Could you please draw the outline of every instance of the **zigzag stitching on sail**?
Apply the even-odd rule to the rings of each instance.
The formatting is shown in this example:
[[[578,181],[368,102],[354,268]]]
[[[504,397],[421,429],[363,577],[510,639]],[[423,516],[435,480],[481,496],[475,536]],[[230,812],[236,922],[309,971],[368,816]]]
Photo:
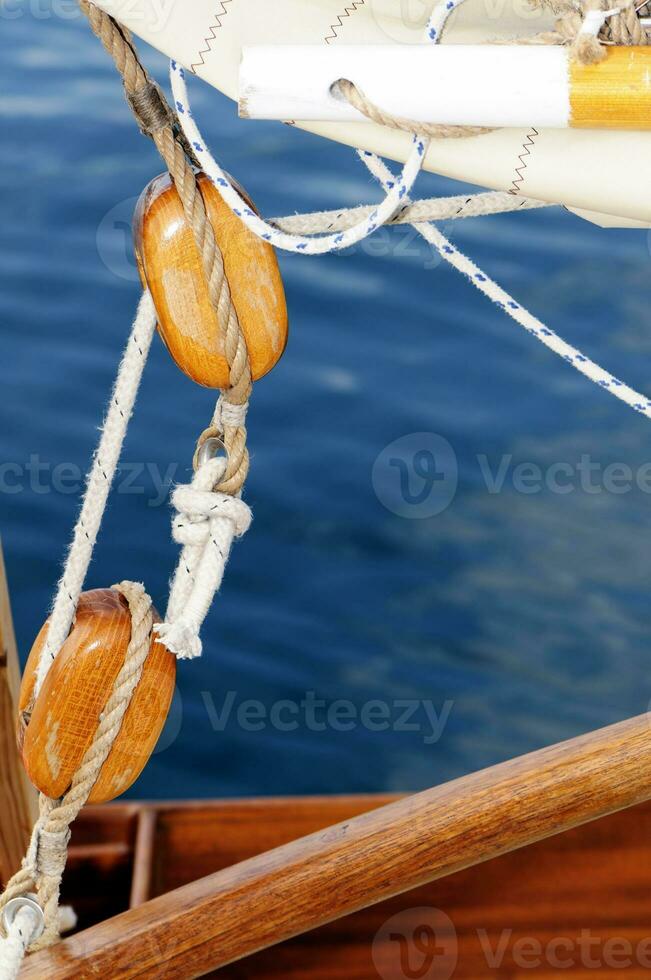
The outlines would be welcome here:
[[[509,194],[520,195],[521,191],[521,186],[525,180],[524,172],[528,165],[527,157],[531,154],[531,148],[535,143],[535,138],[540,134],[533,126],[531,132],[527,134],[526,139],[522,147],[524,152],[518,156],[521,166],[516,168],[515,172],[518,176],[513,181],[512,186],[509,190]]]
[[[326,35],[324,39],[326,44],[329,44],[338,37],[337,30],[343,27],[343,20],[350,17],[360,7],[365,4],[365,0],[354,0],[351,6],[345,8],[343,13],[338,16],[336,23],[330,25],[330,29],[331,33]]]
[[[190,70],[195,74],[198,67],[205,65],[205,56],[211,52],[212,48],[212,43],[217,37],[217,30],[222,27],[222,18],[228,14],[227,5],[233,2],[233,0],[220,0],[222,10],[215,15],[215,22],[210,28],[210,32],[204,39],[205,48],[199,50],[198,54],[201,60],[190,65]]]

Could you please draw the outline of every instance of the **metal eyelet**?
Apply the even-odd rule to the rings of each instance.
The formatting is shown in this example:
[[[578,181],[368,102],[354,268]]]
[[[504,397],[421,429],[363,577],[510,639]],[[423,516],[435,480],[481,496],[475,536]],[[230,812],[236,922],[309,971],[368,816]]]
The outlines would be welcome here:
[[[222,439],[216,436],[212,436],[206,439],[198,451],[196,458],[196,464],[197,468],[210,461],[221,456],[228,460],[228,453],[225,445]]]
[[[28,907],[35,914],[35,922],[29,942],[30,945],[37,941],[43,933],[45,929],[45,918],[43,910],[33,894],[20,896],[10,900],[5,906],[2,912],[2,923],[5,933],[9,932],[19,912]]]

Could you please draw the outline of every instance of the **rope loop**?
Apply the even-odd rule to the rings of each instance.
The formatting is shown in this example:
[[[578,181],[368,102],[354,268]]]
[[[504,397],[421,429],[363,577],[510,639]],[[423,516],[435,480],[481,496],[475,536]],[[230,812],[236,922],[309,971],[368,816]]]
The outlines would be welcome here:
[[[340,95],[344,99],[362,114],[375,123],[405,132],[438,139],[447,138],[459,139],[486,134],[494,130],[490,127],[425,123],[390,114],[374,103],[351,81],[347,79],[340,79],[332,86]]]
[[[201,655],[202,649],[200,630],[216,593],[220,588],[234,538],[243,536],[249,528],[252,520],[251,510],[239,496],[221,490],[227,469],[226,461],[223,456],[210,459],[200,465],[195,474],[191,484],[178,486],[171,497],[177,512],[172,523],[173,539],[184,548],[172,583],[166,621],[154,627],[162,642],[180,659],[193,659]]]
[[[204,491],[196,489],[193,485],[179,486],[173,494],[172,501],[178,513],[173,522],[173,537],[178,544],[203,544],[208,540],[210,533],[210,522],[215,519],[227,519],[233,524],[234,536],[241,537],[248,531],[252,518],[251,510],[242,499],[217,491]]]

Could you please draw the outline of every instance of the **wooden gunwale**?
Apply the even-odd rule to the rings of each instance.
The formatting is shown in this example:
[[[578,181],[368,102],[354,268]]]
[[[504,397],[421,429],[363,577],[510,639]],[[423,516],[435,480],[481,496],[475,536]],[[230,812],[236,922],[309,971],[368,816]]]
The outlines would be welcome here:
[[[116,980],[148,976],[199,977],[258,951],[399,894],[651,798],[651,733],[648,714],[516,759],[385,806],[267,852],[161,896],[31,957],[20,976],[60,978],[110,976]]]

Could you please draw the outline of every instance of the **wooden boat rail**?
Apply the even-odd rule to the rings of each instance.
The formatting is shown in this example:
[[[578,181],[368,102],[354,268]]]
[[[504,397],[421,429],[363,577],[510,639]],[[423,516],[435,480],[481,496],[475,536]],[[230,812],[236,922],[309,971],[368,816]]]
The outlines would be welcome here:
[[[646,874],[651,826],[651,787],[651,715],[644,715],[407,797],[365,797],[156,804],[119,804],[86,808],[74,828],[63,899],[74,903],[82,931],[28,958],[21,973],[23,980],[76,978],[197,977],[218,972],[221,978],[274,977],[364,979],[373,976],[394,980],[395,973],[382,974],[391,934],[378,941],[384,924],[405,911],[404,892],[408,892],[414,915],[442,908],[454,919],[457,980],[486,975],[488,953],[476,923],[483,923],[490,950],[500,947],[500,924],[518,941],[555,944],[560,921],[576,936],[592,921],[607,932],[616,926],[619,942],[649,953],[639,976],[651,968],[651,911]],[[0,636],[4,656],[0,665],[0,757],[3,763],[0,874],[6,880],[21,859],[36,800],[18,768],[12,737],[18,663],[0,551]],[[608,962],[602,972],[579,962],[569,975],[611,976]],[[509,946],[506,976],[521,977]]]
[[[516,759],[358,815],[242,861],[140,904],[151,889],[174,887],[162,866],[137,869],[131,894],[135,907],[29,958],[20,977],[77,978],[105,976],[124,979],[146,976],[198,977],[395,896],[473,867],[651,798],[651,717],[645,715]],[[154,835],[173,835],[183,849],[183,821],[173,827],[161,807],[152,809],[135,831],[144,854],[155,854]],[[212,812],[212,820],[228,822],[229,803]],[[348,804],[353,813],[371,802],[367,799]],[[215,833],[207,835],[210,847],[215,845]]]

